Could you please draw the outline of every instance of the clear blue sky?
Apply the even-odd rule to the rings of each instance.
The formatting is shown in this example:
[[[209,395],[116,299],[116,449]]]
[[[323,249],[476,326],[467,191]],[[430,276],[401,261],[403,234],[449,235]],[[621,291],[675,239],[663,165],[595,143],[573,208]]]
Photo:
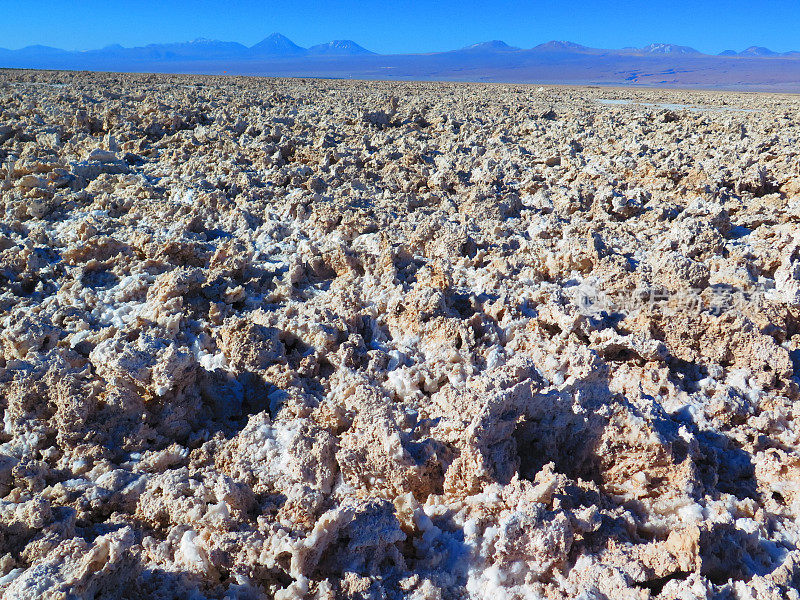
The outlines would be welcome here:
[[[347,37],[374,51],[384,53],[441,51],[491,39],[501,39],[514,46],[529,47],[551,39],[568,40],[591,46],[610,48],[645,45],[652,42],[668,42],[691,46],[709,53],[755,45],[767,46],[777,51],[800,50],[800,0],[708,0],[585,1],[581,2],[472,0],[445,0],[436,2],[353,0],[308,1],[206,0],[183,1],[173,0],[0,0],[0,47],[19,48],[34,43],[69,49],[92,49],[115,43],[129,46],[188,40],[201,37],[253,44],[277,30],[303,46]]]

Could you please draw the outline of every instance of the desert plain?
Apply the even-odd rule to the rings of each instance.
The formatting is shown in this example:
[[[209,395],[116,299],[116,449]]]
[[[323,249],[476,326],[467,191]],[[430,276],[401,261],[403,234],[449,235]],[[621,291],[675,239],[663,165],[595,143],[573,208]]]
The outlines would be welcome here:
[[[0,70],[0,597],[10,599],[518,599],[579,600],[799,599],[800,593],[800,96],[653,89],[47,72]]]

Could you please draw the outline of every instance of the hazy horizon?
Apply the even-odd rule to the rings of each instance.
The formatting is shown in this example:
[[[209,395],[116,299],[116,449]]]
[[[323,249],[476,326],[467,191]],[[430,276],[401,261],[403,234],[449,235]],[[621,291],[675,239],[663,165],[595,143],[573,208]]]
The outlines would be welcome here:
[[[493,42],[505,42],[509,47],[521,50],[533,49],[540,45],[556,41],[574,43],[588,48],[602,50],[633,50],[645,48],[651,45],[667,45],[687,47],[709,56],[716,56],[725,51],[732,50],[739,52],[755,47],[768,49],[778,54],[796,51],[800,51],[800,40],[796,47],[790,47],[785,49],[761,44],[749,44],[739,47],[729,47],[716,52],[706,52],[697,46],[689,44],[679,44],[670,40],[662,39],[655,39],[639,46],[621,45],[594,46],[575,39],[555,38],[537,40],[527,45],[512,44],[499,37],[492,37],[471,42],[462,46],[447,48],[439,50],[420,50],[405,52],[380,52],[361,44],[358,39],[340,37],[311,42],[310,44],[296,44],[305,49],[332,42],[345,41],[353,42],[373,53],[386,55],[399,54],[432,54],[468,48],[474,45]],[[30,44],[18,47],[0,46],[3,49],[17,51],[32,47],[49,47],[70,52],[81,52],[101,50],[114,47],[121,47],[125,49],[130,49],[173,44],[186,44],[204,41],[237,44],[250,48],[274,35],[281,35],[293,42],[297,43],[295,39],[279,31],[273,31],[252,43],[245,43],[238,40],[205,37],[201,36],[185,39],[178,39],[160,42],[148,42],[132,45],[127,45],[116,42],[94,47],[76,49],[48,44]]]
[[[765,46],[778,53],[800,49],[800,39],[793,24],[800,21],[800,5],[783,0],[774,2],[767,13],[763,7],[742,1],[694,3],[683,0],[671,3],[659,2],[643,5],[629,1],[588,1],[567,7],[506,2],[442,1],[433,6],[407,0],[393,3],[341,1],[321,4],[304,0],[266,3],[253,0],[238,1],[235,6],[215,0],[202,0],[192,3],[176,0],[143,0],[132,9],[129,3],[100,0],[24,3],[0,1],[5,18],[0,25],[0,47],[14,50],[37,44],[68,50],[93,50],[116,44],[128,47],[184,42],[202,38],[253,45],[273,32],[280,32],[304,48],[336,39],[350,39],[375,53],[390,54],[442,52],[489,40],[499,40],[525,49],[550,40],[567,40],[594,48],[642,47],[654,42],[689,46],[709,55],[730,49],[739,51],[751,46]]]

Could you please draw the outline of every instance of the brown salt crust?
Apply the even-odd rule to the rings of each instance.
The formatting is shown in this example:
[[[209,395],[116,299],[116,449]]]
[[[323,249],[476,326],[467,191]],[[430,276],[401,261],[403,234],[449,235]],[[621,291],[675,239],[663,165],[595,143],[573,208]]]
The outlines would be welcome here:
[[[785,95],[628,89],[0,71],[0,408],[0,592],[3,598],[504,598],[680,600],[732,597],[800,599],[800,430],[795,422],[800,366],[800,176],[797,171],[798,97]]]

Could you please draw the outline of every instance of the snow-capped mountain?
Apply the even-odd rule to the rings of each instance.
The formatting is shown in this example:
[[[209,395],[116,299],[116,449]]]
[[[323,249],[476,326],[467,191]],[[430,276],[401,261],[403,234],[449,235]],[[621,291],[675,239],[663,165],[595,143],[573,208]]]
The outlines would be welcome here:
[[[573,52],[584,52],[592,49],[585,46],[569,41],[553,40],[536,46],[532,49],[538,51],[550,51]]]
[[[337,55],[341,56],[364,55],[375,54],[351,40],[334,40],[329,42],[312,46],[308,50],[310,54],[319,55]]]
[[[511,46],[500,40],[491,40],[470,45],[460,49],[459,51],[482,52],[501,52],[518,51],[519,48]]]
[[[697,50],[688,46],[684,46],[666,43],[653,43],[638,50],[641,52],[647,54],[659,54],[682,55],[700,55],[701,53]]]

